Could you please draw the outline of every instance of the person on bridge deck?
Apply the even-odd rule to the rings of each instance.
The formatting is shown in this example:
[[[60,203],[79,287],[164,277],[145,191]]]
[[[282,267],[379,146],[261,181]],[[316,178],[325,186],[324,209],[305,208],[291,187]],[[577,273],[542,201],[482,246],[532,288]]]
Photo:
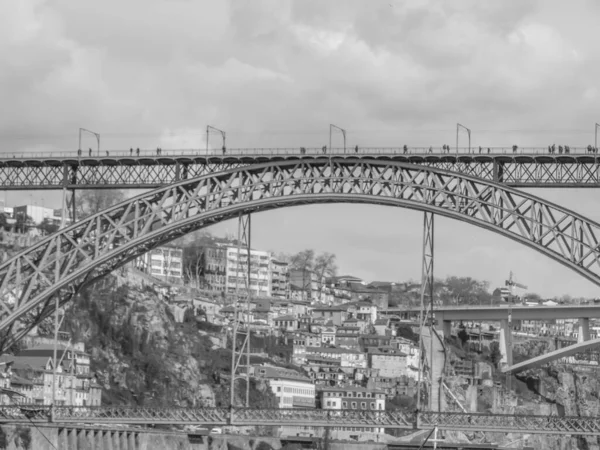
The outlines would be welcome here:
[[[479,154],[483,153],[482,152],[482,148],[483,147],[479,146]]]
[[[327,146],[323,146],[322,149],[323,154],[326,154],[327,152]]]
[[[157,155],[160,155],[160,148],[157,147],[156,152]]]
[[[404,145],[403,148],[403,153],[406,154],[408,150],[408,149],[407,145]]]
[[[90,158],[92,155],[92,150],[93,149],[89,148],[89,154]]]
[[[136,148],[136,153],[138,157],[140,154],[140,149],[138,148]]]
[[[226,147],[224,146],[223,145],[222,150],[223,155],[227,154],[226,153]]]
[[[442,153],[445,153],[446,149],[446,145],[444,144],[442,148],[443,152],[442,150]]]
[[[559,154],[562,154],[563,152],[563,146],[561,145],[559,145]]]
[[[106,154],[107,158],[109,156],[109,152],[107,149]]]
[[[301,154],[304,154],[302,155],[306,154],[306,149],[303,147],[301,147],[300,150]]]
[[[431,145],[429,148],[429,153],[432,153],[432,149],[433,150]]]
[[[554,143],[552,146],[552,153],[554,154],[556,151],[556,146]]]
[[[356,145],[355,148],[355,153],[358,153],[358,145]]]
[[[570,154],[570,147],[566,145],[565,146],[565,152],[566,154]]]
[[[491,150],[488,146],[487,151],[487,153],[490,154]]]
[[[79,155],[77,156],[81,156],[82,152],[81,149],[78,149],[77,154]]]
[[[133,148],[130,148],[130,155],[133,155]]]
[[[513,148],[513,153],[516,153],[518,149],[518,146],[517,145],[513,145],[512,150]]]
[[[551,146],[548,146],[548,153],[550,153],[551,155],[552,151]]]
[[[592,152],[592,147],[593,146],[589,145],[587,147],[587,152],[590,153]]]

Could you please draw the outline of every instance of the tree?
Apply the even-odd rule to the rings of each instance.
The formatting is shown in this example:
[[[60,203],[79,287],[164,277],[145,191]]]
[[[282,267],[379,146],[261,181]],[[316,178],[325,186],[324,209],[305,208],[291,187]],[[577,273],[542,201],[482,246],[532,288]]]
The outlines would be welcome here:
[[[410,340],[416,343],[420,342],[419,341],[419,335],[415,333],[411,327],[411,326],[404,324],[400,324],[397,328],[397,336]]]
[[[28,215],[22,212],[18,212],[15,217],[16,223],[15,227],[16,231],[23,233],[24,233],[30,228],[35,225],[34,224],[33,219]]]
[[[61,227],[54,220],[47,217],[45,217],[39,226],[38,228],[46,235],[48,235],[56,232]]]
[[[310,277],[310,273],[313,271],[315,260],[314,262],[315,255],[314,250],[310,249],[306,249],[290,257],[290,264],[291,268],[302,271],[302,289],[307,293],[307,277]],[[311,297],[312,286],[311,279],[309,278],[307,298]]]
[[[488,290],[490,284],[486,281],[480,281],[467,277],[458,277],[452,276],[445,279],[445,284],[447,291],[447,296],[450,296],[451,303],[456,304],[491,304],[492,297]]]
[[[331,253],[324,252],[319,255],[316,259],[314,265],[314,271],[317,277],[318,282],[319,286],[319,300],[321,297],[325,277],[332,277],[337,274],[336,255]]]
[[[498,367],[498,364],[501,360],[503,356],[500,350],[500,346],[498,342],[493,340],[490,344],[490,359],[496,368]]]
[[[108,208],[124,200],[125,197],[123,192],[119,190],[83,190],[77,199],[77,209],[79,218],[84,218]]]
[[[465,348],[464,347],[464,345],[469,339],[469,335],[466,330],[465,326],[461,323],[459,327],[459,331],[457,335],[457,336],[461,342],[461,347]]]

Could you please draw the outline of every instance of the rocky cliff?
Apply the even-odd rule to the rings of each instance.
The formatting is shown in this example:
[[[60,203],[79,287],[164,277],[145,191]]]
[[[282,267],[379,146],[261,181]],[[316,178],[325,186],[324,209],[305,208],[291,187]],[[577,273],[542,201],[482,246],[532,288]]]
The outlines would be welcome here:
[[[91,355],[92,370],[96,372],[103,387],[103,404],[117,404],[122,403],[152,406],[227,406],[229,402],[229,382],[221,376],[228,375],[231,353],[219,346],[226,341],[219,327],[193,320],[183,323],[176,323],[166,302],[151,288],[118,283],[115,277],[107,277],[101,282],[82,292],[68,310],[64,326],[71,332],[74,339],[83,341]],[[274,403],[274,397],[264,384],[251,383],[251,396],[256,405],[268,407]],[[245,393],[245,385],[235,392]]]

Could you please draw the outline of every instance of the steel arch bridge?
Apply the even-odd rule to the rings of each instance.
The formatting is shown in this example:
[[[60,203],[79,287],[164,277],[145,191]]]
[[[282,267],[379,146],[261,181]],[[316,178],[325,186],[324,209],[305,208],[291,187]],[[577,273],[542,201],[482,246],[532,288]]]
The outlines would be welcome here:
[[[564,208],[518,190],[474,177],[424,166],[388,161],[332,158],[327,160],[285,162],[281,161],[245,166],[184,181],[142,194],[89,217],[44,239],[0,266],[0,351],[19,339],[54,310],[54,299],[61,305],[69,301],[79,289],[153,248],[195,230],[245,214],[289,206],[316,203],[365,203],[403,207],[431,212],[469,223],[495,232],[528,246],[561,263],[600,286],[600,225]]]

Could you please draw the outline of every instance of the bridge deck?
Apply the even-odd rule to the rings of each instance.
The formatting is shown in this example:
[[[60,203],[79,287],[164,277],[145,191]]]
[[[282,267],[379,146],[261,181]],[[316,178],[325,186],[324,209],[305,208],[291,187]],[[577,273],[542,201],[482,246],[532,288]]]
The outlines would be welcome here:
[[[600,338],[582,342],[547,353],[520,363],[502,368],[502,372],[511,374],[521,372],[533,368],[538,367],[555,360],[584,352],[600,345]]]
[[[34,423],[83,424],[147,424],[202,425],[210,426],[219,425],[244,426],[261,425],[277,426],[288,425],[321,427],[326,426],[357,426],[369,428],[430,429],[436,426],[441,430],[478,431],[509,433],[539,433],[543,434],[600,435],[600,418],[596,417],[481,414],[424,411],[417,414],[398,411],[319,410],[277,409],[238,409],[230,411],[224,408],[170,408],[116,407],[55,407],[36,405],[0,406],[0,423],[20,423],[25,421]]]
[[[447,306],[435,308],[434,312],[436,319],[441,321],[446,320],[452,321],[471,320],[506,320],[510,314],[513,321],[516,320],[545,320],[575,318],[600,318],[600,305],[574,305],[552,306],[532,306],[510,305],[499,305],[497,306],[469,306],[449,307]],[[416,315],[420,313],[420,309],[416,308],[390,308],[384,312],[390,315],[396,315],[404,313]]]
[[[515,187],[600,187],[600,154],[587,152],[585,148],[572,149],[570,154],[550,154],[544,148],[525,148],[513,153],[511,149],[495,148],[489,153],[465,149],[449,152],[411,148],[406,153],[400,148],[359,148],[357,152],[352,149],[332,149],[325,153],[320,149],[307,149],[303,152],[298,148],[263,149],[228,149],[225,154],[221,151],[191,150],[165,150],[158,154],[154,151],[141,151],[139,155],[135,152],[109,150],[78,155],[77,151],[48,153],[0,154],[0,188],[6,190],[80,188],[153,188],[212,172],[243,165],[273,161],[296,160],[328,160],[332,158],[356,158],[385,160],[424,165],[467,174],[483,179],[500,182]]]

